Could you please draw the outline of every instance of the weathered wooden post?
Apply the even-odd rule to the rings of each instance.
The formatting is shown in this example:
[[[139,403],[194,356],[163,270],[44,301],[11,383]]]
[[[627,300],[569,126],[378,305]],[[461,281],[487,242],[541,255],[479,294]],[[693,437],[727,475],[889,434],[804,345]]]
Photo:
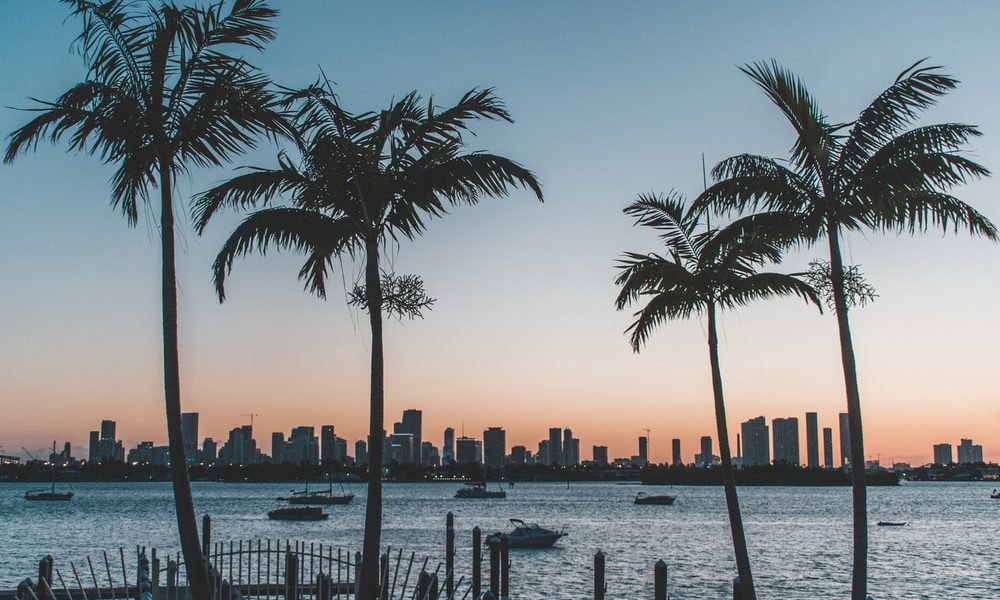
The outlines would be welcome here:
[[[19,583],[16,589],[15,596],[18,600],[32,600],[35,596],[33,589],[32,590],[33,584],[30,578],[26,578]]]
[[[479,526],[473,528],[473,560],[472,583],[472,598],[478,600],[481,596],[481,575],[482,551],[481,530]]]
[[[489,591],[487,591],[485,595],[482,596],[482,600],[497,600],[493,593]]]
[[[446,600],[454,600],[454,575],[455,541],[454,518],[453,512],[448,511],[446,519],[446,579],[445,584]]]
[[[492,536],[487,538],[487,542],[490,550],[490,579],[489,590],[495,598],[499,598],[500,553],[499,540],[497,536]]]
[[[355,554],[355,569],[354,594],[356,598],[360,596],[360,584],[361,580],[360,576],[361,570],[362,554],[359,550]]]
[[[151,582],[152,586],[151,588],[153,600],[159,600],[160,594],[160,560],[157,556],[156,550],[154,547],[151,552],[152,560],[152,573]]]
[[[168,558],[166,573],[167,600],[175,600],[177,596],[177,588],[178,566],[177,562]]]
[[[41,590],[43,586],[43,581],[45,586],[51,588],[51,584],[53,575],[53,558],[51,555],[47,555],[39,561],[38,578],[37,588]]]
[[[432,573],[430,576],[429,593],[427,597],[428,600],[437,600],[439,596],[439,582],[438,578],[437,573]]]
[[[298,581],[299,571],[299,562],[298,555],[294,552],[290,550],[286,550],[285,565],[285,596],[286,600],[298,600],[299,583]]]
[[[211,517],[207,514],[203,516],[202,533],[202,553],[207,562],[210,553],[211,543]]]
[[[430,580],[430,575],[425,571],[421,571],[418,577],[416,589],[416,600],[428,600],[429,596]]]
[[[733,600],[743,600],[742,588],[739,576],[738,576],[733,579]]]
[[[509,554],[509,538],[507,534],[502,534],[500,538],[501,583],[500,594],[501,599],[505,600],[509,598],[510,563]]]
[[[317,596],[318,600],[331,600],[333,596],[332,580],[329,574],[323,573],[322,572],[317,575],[316,588],[317,586]]]
[[[605,584],[605,554],[599,550],[594,554],[594,600],[605,600],[606,585]]]
[[[150,562],[146,555],[145,551],[142,551],[138,557],[137,566],[137,576],[135,592],[135,596],[136,600],[152,600],[152,583],[150,577]]]
[[[385,554],[380,557],[380,591],[378,597],[382,600],[389,600],[389,549],[387,549]]]
[[[654,567],[654,596],[655,600],[667,600],[667,565],[662,559],[657,561]]]

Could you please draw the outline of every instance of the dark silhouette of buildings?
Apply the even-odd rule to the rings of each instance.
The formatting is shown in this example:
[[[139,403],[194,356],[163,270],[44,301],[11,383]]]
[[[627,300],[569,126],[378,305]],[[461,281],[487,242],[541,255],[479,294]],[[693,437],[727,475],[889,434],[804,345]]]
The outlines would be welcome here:
[[[825,427],[823,430],[824,456],[824,467],[829,468],[834,468],[833,435],[833,430],[829,427]]]
[[[849,413],[839,413],[840,456],[841,464],[842,467],[848,465],[850,462],[851,447],[850,440]]]
[[[199,413],[195,412],[187,412],[181,414],[181,429],[186,461],[190,465],[196,464],[199,459],[198,447],[199,425]]]
[[[806,419],[807,455],[807,466],[815,468],[820,466],[819,451],[819,442],[818,415],[814,412],[806,412]]]
[[[605,446],[593,446],[592,453],[593,463],[604,466],[608,465],[608,448]]]
[[[672,441],[672,460],[671,464],[675,466],[679,466],[683,464],[681,449],[681,440],[675,437]]]
[[[770,464],[769,429],[763,416],[759,416],[742,423],[741,426],[743,453],[743,466],[749,466]]]
[[[503,466],[506,461],[506,435],[504,429],[500,427],[491,427],[483,432],[483,449],[485,465],[488,467],[498,468]]]
[[[773,459],[775,463],[783,462],[790,465],[800,465],[798,420],[796,416],[787,418],[776,418],[772,420],[773,436]]]
[[[411,461],[420,464],[422,461],[421,456],[422,440],[422,411],[415,409],[408,409],[403,411],[402,418],[400,425],[396,433],[409,434],[412,436]]]
[[[454,428],[449,427],[444,430],[444,437],[442,451],[442,464],[445,465],[455,464],[455,445]]]

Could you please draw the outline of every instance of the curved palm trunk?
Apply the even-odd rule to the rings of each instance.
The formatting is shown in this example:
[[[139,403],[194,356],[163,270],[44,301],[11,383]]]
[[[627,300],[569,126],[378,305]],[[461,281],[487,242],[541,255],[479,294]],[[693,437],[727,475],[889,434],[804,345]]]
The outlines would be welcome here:
[[[831,220],[827,229],[830,252],[832,285],[840,342],[849,420],[850,461],[852,474],[853,510],[853,549],[852,600],[867,600],[867,558],[868,536],[865,461],[860,396],[855,358],[848,316],[848,309],[844,287],[843,264],[840,250],[838,226]]]
[[[743,600],[755,600],[756,596],[749,557],[735,482],[730,446],[719,356],[715,306],[714,303],[707,303],[708,323],[708,339],[717,428],[722,466],[722,475],[738,573],[740,580]]]
[[[176,283],[174,221],[172,201],[172,179],[170,165],[166,160],[160,162],[161,200],[162,294],[162,306],[165,403],[169,452],[178,531],[191,593],[194,600],[210,600],[210,589],[204,559],[201,549],[182,435],[178,346],[178,317]]]
[[[382,520],[382,477],[384,422],[384,363],[381,314],[382,296],[379,269],[379,255],[378,240],[366,243],[366,290],[371,331],[371,362],[370,425],[368,441],[368,481],[363,552],[360,583],[360,600],[376,600],[378,592],[380,543]]]

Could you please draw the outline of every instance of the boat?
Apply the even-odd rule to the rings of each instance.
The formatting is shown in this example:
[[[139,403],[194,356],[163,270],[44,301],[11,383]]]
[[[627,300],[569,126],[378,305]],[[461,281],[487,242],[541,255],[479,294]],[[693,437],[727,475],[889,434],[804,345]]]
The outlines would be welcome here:
[[[993,500],[994,499],[1000,500],[1000,492],[996,489],[994,489],[990,496]]]
[[[308,483],[305,490],[297,491],[293,491],[291,496],[285,497],[279,497],[278,500],[287,502],[294,505],[347,505],[356,497],[352,494],[334,494],[331,481],[328,490],[322,491],[309,491]],[[343,486],[341,483],[341,492],[343,492]]]
[[[640,492],[634,499],[634,503],[638,505],[672,505],[675,501],[676,497],[668,495],[648,495],[644,492]]]
[[[502,499],[506,498],[506,491],[502,490],[489,490],[484,482],[469,483],[457,490],[454,497],[464,499]]]
[[[57,492],[55,488],[56,476],[55,464],[50,464],[52,474],[51,487],[49,490],[31,490],[26,492],[24,498],[28,501],[69,501],[74,497],[74,492],[70,491],[62,492]],[[55,454],[56,444],[57,443],[53,442],[53,454]]]
[[[321,508],[317,507],[293,507],[289,508],[280,508],[268,512],[268,517],[273,520],[311,521],[323,520],[328,518],[329,514],[323,512]]]
[[[906,522],[883,521],[879,521],[876,526],[891,527],[898,527],[905,526]]]
[[[560,539],[568,534],[564,531],[560,531],[544,528],[534,523],[527,523],[520,519],[511,518],[510,523],[515,527],[512,531],[506,534],[499,532],[494,533],[486,538],[486,545],[498,543],[503,535],[507,536],[509,547],[514,548],[550,548]]]

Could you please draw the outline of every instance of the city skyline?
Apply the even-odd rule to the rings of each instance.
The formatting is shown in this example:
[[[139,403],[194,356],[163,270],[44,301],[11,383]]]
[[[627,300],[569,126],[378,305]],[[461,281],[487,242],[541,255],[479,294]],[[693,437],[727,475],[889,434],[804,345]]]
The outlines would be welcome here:
[[[424,44],[410,25],[428,19],[418,6],[400,6],[383,14],[349,5],[327,12],[282,5],[278,38],[259,63],[281,84],[300,85],[316,79],[315,61],[297,61],[302,54],[317,57],[351,109],[377,108],[413,88],[447,103],[471,85],[495,85],[516,119],[512,127],[483,126],[474,146],[514,155],[539,174],[547,197],[540,207],[520,193],[430,225],[433,234],[407,246],[393,265],[401,272],[419,272],[438,303],[423,321],[387,324],[387,415],[416,404],[435,414],[462,413],[471,432],[503,422],[509,440],[530,448],[537,442],[534,423],[557,423],[572,409],[574,435],[623,456],[640,430],[650,427],[652,458],[666,460],[671,437],[682,438],[686,458],[713,426],[702,328],[695,321],[664,326],[640,357],[632,354],[622,333],[630,316],[613,311],[613,262],[622,249],[642,246],[621,208],[637,192],[675,188],[690,195],[702,189],[701,153],[709,164],[743,150],[784,157],[791,142],[786,126],[735,66],[772,56],[803,75],[833,120],[848,119],[903,67],[927,55],[963,82],[926,120],[977,123],[985,134],[971,150],[994,171],[1000,166],[1000,117],[978,100],[997,96],[990,56],[958,49],[990,40],[1000,7],[984,5],[977,19],[956,20],[946,7],[923,1],[902,17],[889,6],[846,5],[834,15],[816,6],[729,6],[732,18],[720,21],[710,5],[638,5],[627,11],[583,2],[570,18],[555,6],[465,6],[462,29],[447,22],[426,24],[420,35],[455,35],[468,52],[446,55]],[[109,168],[47,144],[12,167],[0,167],[0,278],[9,284],[0,304],[0,338],[15,341],[0,348],[1,443],[7,452],[48,447],[53,437],[84,445],[76,426],[115,412],[140,441],[164,437],[154,222],[128,230],[107,203]],[[965,436],[984,441],[988,459],[1000,429],[1000,384],[992,367],[1000,326],[993,299],[1000,295],[1000,265],[993,246],[979,239],[848,235],[845,248],[880,292],[875,304],[853,312],[869,456],[919,462],[933,443]],[[183,409],[202,413],[202,428],[227,432],[241,413],[258,412],[267,431],[288,431],[297,424],[332,421],[353,440],[366,429],[368,340],[356,311],[346,308],[338,291],[325,303],[302,293],[294,278],[298,258],[248,259],[231,281],[231,300],[218,306],[207,268],[237,216],[231,214],[197,238],[183,218],[179,240]],[[756,415],[802,415],[807,408],[829,417],[845,410],[834,321],[789,300],[753,306],[721,319],[730,427]],[[79,57],[67,51],[77,29],[58,3],[17,3],[0,23],[0,106],[28,106],[28,96],[51,98],[83,73]],[[815,35],[833,37],[846,30],[877,39],[879,23],[894,22],[898,42],[873,59],[863,47],[845,48],[835,61],[797,39],[799,29],[771,26],[796,17],[818,25]],[[961,187],[959,195],[995,221],[1000,220],[993,179]],[[179,205],[233,171],[195,171],[179,182]],[[235,165],[273,165],[275,148],[267,147],[235,161]],[[0,130],[7,134],[27,118],[23,112],[1,109]],[[783,267],[802,268],[819,250],[793,253]],[[629,118],[592,124],[609,106],[626,110]],[[916,268],[935,280],[933,293],[912,273]],[[22,22],[46,23],[46,36],[38,36]],[[375,28],[381,37],[374,44],[356,33]],[[458,424],[428,419],[427,432]],[[499,44],[511,51],[501,58],[488,51]],[[358,270],[346,264],[348,286]],[[825,417],[820,428],[839,426]]]

